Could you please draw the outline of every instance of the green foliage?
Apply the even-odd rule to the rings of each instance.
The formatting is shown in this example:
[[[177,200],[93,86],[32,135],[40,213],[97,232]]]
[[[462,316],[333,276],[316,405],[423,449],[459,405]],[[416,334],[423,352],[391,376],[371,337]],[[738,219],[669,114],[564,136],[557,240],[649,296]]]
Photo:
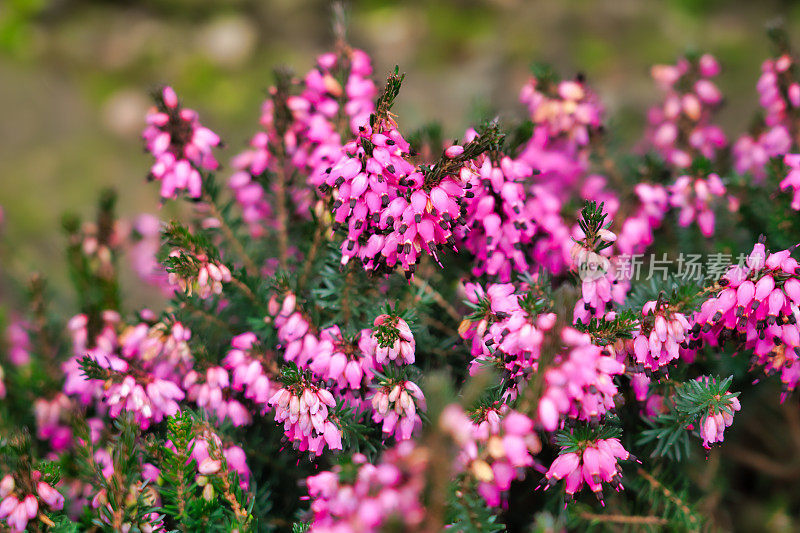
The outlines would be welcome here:
[[[597,204],[595,201],[587,201],[582,209],[578,223],[584,235],[583,242],[586,248],[595,252],[599,252],[613,245],[612,241],[603,240],[600,235],[601,230],[606,230],[611,227],[611,222],[606,223],[607,213],[604,213],[604,203]]]
[[[650,428],[642,432],[638,441],[639,445],[654,444],[653,457],[663,456],[676,461],[684,459],[689,455],[690,447],[687,426],[698,423],[698,417],[710,412],[715,413],[724,412],[731,415],[733,414],[730,404],[731,399],[736,397],[740,394],[727,392],[734,377],[730,376],[724,380],[715,379],[691,380],[678,384],[667,402],[668,412],[660,414],[655,420],[644,419]]]
[[[638,320],[637,313],[631,309],[627,309],[616,314],[613,319],[609,320],[604,317],[598,318],[592,318],[585,325],[582,321],[578,320],[575,326],[578,330],[589,334],[593,339],[594,343],[603,346],[614,343],[620,339],[632,339],[632,333],[638,326]]]
[[[487,506],[485,500],[476,492],[474,483],[463,477],[450,485],[448,501],[448,512],[446,516],[446,522],[453,531],[493,533],[506,530],[505,526],[501,523],[495,510]]]

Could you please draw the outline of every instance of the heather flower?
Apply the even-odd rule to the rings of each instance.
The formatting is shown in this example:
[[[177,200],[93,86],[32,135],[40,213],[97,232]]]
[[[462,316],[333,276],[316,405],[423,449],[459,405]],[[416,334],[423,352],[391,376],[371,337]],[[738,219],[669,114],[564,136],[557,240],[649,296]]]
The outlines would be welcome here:
[[[531,245],[536,235],[536,225],[530,221],[536,217],[537,199],[527,191],[523,183],[534,171],[527,163],[504,157],[497,164],[490,157],[485,157],[470,181],[467,196],[474,195],[468,202],[465,227],[460,238],[467,250],[476,257],[472,272],[476,277],[485,274],[496,276],[500,282],[509,282],[514,271],[529,271],[531,258],[524,248]]]
[[[374,319],[374,327],[369,341],[371,353],[377,363],[382,365],[392,360],[399,365],[406,364],[413,364],[415,359],[415,341],[410,328],[406,321],[394,315],[383,314]]]
[[[141,214],[134,221],[131,242],[128,254],[132,268],[140,278],[146,282],[159,288],[165,296],[170,296],[174,291],[168,280],[168,275],[163,265],[158,261],[157,256],[161,243],[161,223],[157,217],[147,214]]]
[[[800,210],[800,154],[787,154],[784,158],[784,163],[790,168],[785,178],[781,180],[779,186],[781,190],[791,189],[793,196],[792,195],[791,207],[795,210]]]
[[[120,383],[114,383],[105,390],[104,394],[105,402],[109,409],[109,415],[113,418],[118,417],[123,410],[133,413],[136,420],[144,430],[152,423],[158,423],[166,416],[173,416],[179,411],[178,401],[183,400],[185,393],[179,386],[171,381],[156,378],[146,382],[138,381],[134,376],[126,375]]]
[[[792,79],[792,71],[794,60],[790,55],[784,54],[776,58],[765,60],[762,64],[762,73],[756,86],[759,93],[761,106],[765,111],[764,119],[767,126],[771,127],[781,124],[788,126],[791,120],[790,111],[794,108],[800,107],[800,100],[797,89],[792,88],[798,86],[797,82]]]
[[[377,464],[368,463],[365,456],[357,453],[353,456],[352,465],[339,466],[306,479],[313,517],[308,531],[315,533],[333,533],[343,531],[358,531],[366,533],[377,533],[390,523],[398,522],[408,530],[417,530],[423,522],[425,515],[422,499],[425,486],[425,474],[429,464],[429,454],[409,440],[397,444],[395,448],[387,450]]]
[[[457,405],[451,404],[443,410],[439,423],[454,439],[460,450],[457,461],[459,469],[469,473],[478,481],[478,491],[490,506],[499,506],[502,501],[502,494],[509,489],[512,481],[523,476],[525,468],[530,466],[534,463],[533,455],[539,452],[541,445],[534,431],[534,423],[527,416],[504,407],[499,411],[493,408],[483,409],[474,414],[473,420]]]
[[[389,380],[383,380],[370,398],[373,411],[372,418],[375,423],[382,423],[382,432],[387,435],[394,435],[397,441],[410,439],[414,430],[421,426],[421,419],[417,412],[426,410],[425,398],[420,388],[413,381],[403,380],[396,382]]]
[[[617,388],[612,380],[612,376],[624,373],[625,365],[609,355],[600,347],[593,345],[590,336],[570,328],[564,328],[560,335],[567,348],[556,359],[555,364],[545,371],[545,390],[539,402],[538,409],[539,421],[546,430],[552,431],[558,428],[560,416],[564,415],[586,421],[597,421],[607,411],[614,408],[614,398],[617,393]]]
[[[705,300],[694,317],[695,325],[692,332],[695,347],[705,344],[714,346],[722,344],[728,340],[741,341],[746,349],[753,351],[755,365],[762,366],[767,374],[778,373],[784,387],[784,396],[795,388],[800,378],[799,364],[797,350],[800,346],[800,333],[797,320],[800,301],[800,284],[797,261],[790,256],[790,249],[767,253],[762,240],[756,244],[743,265],[733,266],[719,281],[719,287],[712,296]]]
[[[26,365],[30,362],[32,346],[29,333],[30,325],[22,319],[12,319],[9,323],[6,329],[6,340],[8,344],[8,358],[13,365],[18,366]]]
[[[272,97],[262,105],[261,125],[265,128],[251,139],[250,148],[233,159],[232,166],[236,171],[231,177],[229,183],[242,210],[243,217],[254,237],[263,236],[266,227],[275,226],[274,209],[269,196],[275,192],[275,180],[266,180],[267,173],[286,172],[285,168],[279,168],[281,159],[275,154],[282,151],[292,166],[300,172],[300,178],[306,177],[308,183],[291,181],[287,184],[298,214],[307,218],[314,191],[307,186],[318,187],[324,183],[318,177],[339,160],[342,153],[341,135],[351,132],[356,133],[360,127],[368,123],[370,114],[374,111],[378,90],[371,78],[372,68],[370,58],[362,50],[348,49],[339,54],[328,53],[318,56],[316,66],[299,82],[292,80],[287,87],[269,89]],[[349,121],[351,131],[341,131],[340,123]],[[289,114],[276,113],[276,106]],[[291,94],[294,88],[299,89],[299,94]]]
[[[40,481],[37,484],[37,493],[40,499],[52,509],[55,510],[62,510],[64,503],[64,496],[60,494],[57,490],[47,483]]]
[[[222,421],[229,419],[235,427],[250,424],[252,418],[246,407],[237,400],[230,398],[230,382],[227,370],[221,367],[210,367],[206,371],[204,380],[194,369],[185,375],[183,382],[183,387],[186,391],[187,400],[193,401],[201,408],[216,415],[217,420]]]
[[[777,125],[762,133],[757,137],[749,135],[744,135],[738,139],[733,147],[734,165],[736,171],[743,174],[748,172],[753,175],[754,183],[761,183],[766,176],[766,166],[772,158],[786,155],[791,149],[792,143],[790,133],[784,125]]]
[[[170,267],[168,278],[170,285],[177,286],[188,295],[195,293],[202,299],[208,298],[213,294],[218,295],[222,293],[222,284],[230,282],[232,278],[230,271],[225,265],[218,261],[212,260],[204,253],[192,253],[182,250],[173,250],[169,256],[180,262],[180,271],[176,266]]]
[[[266,410],[268,400],[274,393],[274,387],[271,374],[266,371],[263,363],[264,357],[255,350],[257,339],[254,333],[248,332],[234,337],[231,341],[231,347],[223,361],[223,366],[231,372],[231,389],[244,392],[244,396]]]
[[[317,386],[310,382],[307,377],[301,374],[295,384],[278,389],[269,401],[269,405],[275,409],[275,421],[284,423],[285,436],[291,441],[296,441],[297,448],[301,451],[308,451],[318,456],[321,455],[326,445],[333,450],[342,449],[342,432],[330,415],[329,409],[336,408],[336,403],[334,397],[328,390]]]
[[[691,326],[685,315],[672,309],[667,301],[657,300],[659,301],[648,301],[644,306],[638,332],[634,336],[633,348],[636,361],[651,370],[657,370],[680,356],[679,349],[688,347],[688,337]]]
[[[520,93],[520,102],[527,106],[532,122],[544,130],[551,139],[561,139],[573,149],[588,145],[591,132],[596,131],[601,125],[604,111],[597,97],[580,77],[573,80],[563,80],[557,83],[548,80],[531,77]]]
[[[536,370],[545,333],[554,326],[556,317],[553,313],[538,312],[535,301],[541,301],[538,287],[524,287],[519,290],[512,284],[492,284],[485,290],[479,284],[466,283],[465,288],[469,304],[475,311],[460,324],[459,331],[462,338],[472,341],[472,354],[474,358],[469,369],[471,375],[478,373],[484,366],[489,365],[500,371],[503,384],[505,385],[504,398],[513,399]],[[519,303],[524,300],[534,302],[532,307],[523,308]]]
[[[669,208],[669,191],[664,187],[657,184],[640,183],[633,187],[640,204],[635,213],[624,221],[615,244],[620,255],[630,256],[644,252],[654,241],[654,232],[661,224]]]
[[[669,164],[677,168],[686,168],[690,166],[694,158],[699,155],[712,160],[716,157],[717,151],[725,147],[728,141],[721,129],[711,123],[711,116],[722,100],[721,94],[711,78],[717,75],[719,68],[704,68],[704,64],[717,64],[713,57],[707,54],[694,63],[682,58],[676,65],[655,65],[651,71],[652,77],[665,93],[663,105],[651,108],[647,116],[651,126],[650,139],[653,145]]]
[[[147,148],[156,159],[149,174],[152,178],[161,182],[161,196],[165,199],[175,198],[178,192],[185,190],[190,198],[200,198],[202,191],[201,171],[218,169],[218,164],[212,153],[212,148],[220,144],[220,139],[215,133],[200,124],[197,113],[193,110],[181,107],[173,89],[167,85],[156,96],[156,107],[149,112],[147,118],[147,126],[143,133]]]
[[[723,197],[726,193],[726,188],[717,174],[712,173],[706,178],[694,178],[687,175],[683,175],[677,178],[674,184],[669,187],[671,205],[680,209],[678,224],[686,228],[695,219],[704,237],[709,237],[714,234],[715,220],[714,214],[710,207],[714,196]]]
[[[582,441],[575,445],[563,445],[560,454],[553,462],[545,475],[547,482],[546,489],[560,481],[565,480],[565,490],[568,500],[585,485],[603,502],[602,493],[603,483],[608,483],[618,491],[622,489],[621,471],[617,461],[630,459],[631,455],[626,451],[617,438],[601,439]]]
[[[14,495],[6,496],[0,503],[0,520],[5,519],[7,526],[14,532],[21,532],[25,531],[28,521],[35,519],[38,513],[38,501],[34,495],[30,494],[20,500]]]
[[[39,439],[48,440],[53,450],[57,452],[62,451],[69,447],[72,442],[72,431],[67,422],[67,416],[72,406],[70,399],[64,393],[59,393],[50,400],[39,398],[34,402],[34,412],[36,420],[36,434]]]

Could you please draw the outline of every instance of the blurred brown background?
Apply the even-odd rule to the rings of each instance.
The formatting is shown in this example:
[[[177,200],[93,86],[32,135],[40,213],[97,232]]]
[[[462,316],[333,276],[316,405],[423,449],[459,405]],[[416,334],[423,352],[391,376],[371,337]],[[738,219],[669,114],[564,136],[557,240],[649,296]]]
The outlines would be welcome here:
[[[148,101],[146,91],[160,83],[172,83],[187,105],[200,111],[203,122],[220,133],[227,142],[229,155],[244,145],[257,126],[264,89],[272,83],[271,67],[286,63],[302,74],[331,43],[329,3],[322,0],[0,0],[0,202],[6,213],[6,232],[16,264],[37,267],[61,280],[64,263],[59,218],[66,209],[89,215],[100,187],[112,186],[120,190],[122,215],[158,211],[156,188],[143,183],[149,164],[138,138]],[[792,2],[766,1],[664,0],[543,1],[501,0],[384,2],[355,0],[349,6],[349,41],[373,55],[378,79],[397,63],[407,76],[396,110],[406,132],[434,119],[443,123],[446,136],[454,137],[488,108],[507,116],[520,112],[516,97],[533,61],[551,62],[564,77],[583,71],[602,96],[621,138],[630,143],[641,133],[646,107],[657,99],[647,72],[651,63],[672,61],[688,48],[711,52],[721,59],[724,69],[719,82],[729,101],[720,121],[732,132],[745,129],[757,105],[755,87],[761,61],[769,51],[764,25],[779,15],[785,18],[791,36],[800,26],[800,6]]]

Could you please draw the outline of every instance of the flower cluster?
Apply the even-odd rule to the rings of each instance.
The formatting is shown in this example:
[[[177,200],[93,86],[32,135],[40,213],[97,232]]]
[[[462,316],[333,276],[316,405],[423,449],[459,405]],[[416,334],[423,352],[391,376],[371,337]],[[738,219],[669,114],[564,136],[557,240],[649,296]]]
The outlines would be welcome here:
[[[682,58],[674,65],[658,65],[653,67],[651,73],[659,88],[665,92],[665,99],[663,104],[650,110],[648,118],[652,128],[651,139],[654,146],[668,163],[677,168],[686,168],[690,166],[694,158],[699,155],[714,160],[717,151],[727,146],[727,139],[719,127],[711,123],[711,116],[722,100],[722,94],[711,79],[720,73],[720,65],[713,56],[706,54],[693,61]]]
[[[172,250],[169,257],[173,259],[172,265],[169,269],[168,281],[170,285],[176,286],[188,295],[195,293],[201,298],[208,298],[213,294],[218,295],[222,293],[222,284],[230,282],[232,278],[230,270],[221,262],[211,259],[204,253],[199,252],[195,253],[184,250]]]
[[[49,484],[41,479],[41,472],[33,471],[32,477],[35,484],[36,494],[23,494],[17,487],[13,475],[7,475],[0,480],[0,520],[5,520],[7,526],[13,532],[24,532],[28,522],[35,519],[39,513],[40,506],[45,505],[52,510],[61,510],[64,505],[64,496]]]
[[[478,482],[478,491],[490,506],[500,506],[502,494],[509,489],[512,481],[520,477],[525,468],[531,466],[534,462],[533,456],[540,451],[541,445],[533,429],[535,424],[528,417],[505,406],[499,410],[495,407],[480,409],[476,414],[477,419],[475,423],[459,406],[449,405],[443,410],[439,423],[453,438],[461,451],[457,459],[458,468],[472,475]]]
[[[132,412],[143,429],[161,421],[164,417],[174,415],[179,409],[177,402],[184,399],[186,393],[180,388],[181,378],[190,369],[192,360],[187,343],[192,333],[178,322],[167,325],[162,322],[142,322],[134,326],[128,326],[118,335],[116,330],[120,317],[114,313],[106,313],[106,323],[94,340],[94,346],[90,348],[87,328],[88,324],[86,315],[77,315],[71,322],[75,354],[63,367],[67,375],[63,391],[68,395],[77,396],[82,403],[87,404],[94,400],[97,408],[107,412],[112,417],[117,417],[124,411]]]
[[[273,375],[265,370],[262,359],[254,348],[257,342],[257,336],[250,331],[236,336],[231,341],[231,347],[223,361],[223,366],[231,372],[231,389],[242,392],[245,397],[266,410],[268,402],[274,391]]]
[[[475,256],[472,274],[478,276],[485,274],[497,277],[500,282],[509,282],[514,271],[530,271],[531,257],[525,248],[531,245],[536,234],[536,226],[533,222],[539,203],[533,195],[529,195],[524,183],[533,173],[531,166],[524,162],[505,156],[497,163],[490,157],[485,157],[470,180],[469,194],[474,195],[467,204],[466,223],[460,240],[466,250]]]
[[[791,55],[784,53],[778,57],[765,60],[762,65],[762,73],[757,83],[757,87],[759,94],[759,103],[765,111],[764,120],[767,126],[772,127],[788,123],[793,115],[793,109],[800,108],[800,84],[791,77],[795,62]]]
[[[382,314],[375,318],[373,330],[369,342],[369,351],[377,364],[382,365],[391,360],[398,365],[407,364],[413,364],[415,360],[415,352],[416,344],[410,328],[406,321],[396,315]]]
[[[635,360],[646,368],[654,371],[667,365],[672,361],[680,357],[679,349],[688,347],[691,326],[685,315],[670,308],[669,302],[661,300],[656,301],[647,301],[642,310],[642,317],[638,330],[635,335],[633,345]]]
[[[356,139],[345,144],[343,157],[334,165],[325,170],[323,190],[334,189],[336,199],[333,205],[335,227],[347,224],[347,237],[342,244],[342,265],[357,256],[367,270],[391,269],[399,263],[409,277],[414,271],[423,251],[437,259],[437,250],[445,245],[454,246],[453,231],[457,224],[463,224],[463,198],[470,170],[459,165],[433,182],[409,162],[410,146],[391,121],[374,127],[363,126]],[[454,146],[447,151],[453,160],[463,155],[464,147]],[[444,161],[439,168],[448,168]]]
[[[742,340],[746,348],[753,351],[755,364],[762,366],[767,373],[778,373],[786,391],[793,391],[800,379],[800,366],[796,349],[800,347],[800,329],[798,322],[800,299],[800,278],[798,274],[798,262],[790,256],[791,250],[784,250],[768,253],[763,242],[757,242],[743,265],[734,266],[720,279],[718,292],[704,302],[694,318],[695,325],[692,331],[696,340],[709,345],[716,346],[728,340]]]
[[[752,174],[755,182],[760,183],[766,176],[766,167],[772,158],[786,154],[791,150],[792,142],[789,130],[784,126],[779,124],[758,135],[742,135],[733,146],[734,166],[736,171],[743,174],[748,172]]]
[[[535,307],[539,298],[536,287],[525,287],[518,291],[514,284],[492,284],[485,289],[478,284],[466,283],[465,288],[467,300],[475,312],[462,322],[459,331],[462,337],[472,343],[471,352],[474,358],[470,366],[470,374],[476,374],[485,365],[491,365],[501,372],[503,381],[507,388],[504,394],[513,399],[522,387],[536,370],[541,348],[544,341],[544,333],[553,328],[556,318],[554,313],[538,313]],[[531,304],[523,307],[521,303]]]
[[[293,373],[292,378],[293,382],[286,384],[275,392],[268,402],[275,410],[275,422],[283,423],[286,437],[291,441],[295,441],[297,448],[301,451],[308,451],[313,454],[321,455],[326,445],[333,450],[342,449],[342,432],[332,417],[329,410],[336,407],[336,401],[329,391],[316,385],[303,373]]]
[[[602,348],[593,344],[589,335],[568,327],[560,333],[566,349],[556,360],[555,365],[545,370],[545,391],[540,400],[538,408],[539,421],[546,430],[552,431],[558,428],[560,416],[564,415],[581,420],[598,421],[605,412],[615,407],[614,399],[617,393],[617,388],[613,381],[612,376],[625,373],[625,365],[618,361]]]
[[[617,249],[621,254],[632,255],[644,252],[654,242],[654,232],[661,224],[668,210],[670,200],[668,189],[659,184],[639,183],[633,188],[639,203],[637,209],[633,214],[624,220],[616,242]]]
[[[696,220],[702,234],[707,237],[713,236],[715,224],[715,217],[711,207],[713,197],[723,197],[726,193],[726,189],[722,181],[717,174],[711,173],[706,178],[694,177],[687,175],[679,176],[676,180],[668,189],[670,193],[670,205],[680,209],[678,220],[679,225],[686,227],[694,220]],[[734,211],[738,205],[736,199],[729,197],[729,210]]]
[[[231,386],[228,372],[225,368],[218,366],[207,368],[204,376],[193,370],[189,371],[184,377],[182,386],[186,393],[186,398],[195,403],[202,409],[210,413],[214,413],[218,421],[230,420],[235,427],[249,424],[252,420],[251,415],[246,407],[236,399],[231,398]]]
[[[352,462],[307,478],[306,482],[311,500],[311,510],[313,517],[309,531],[315,533],[333,533],[351,531],[369,533],[381,531],[385,525],[396,522],[409,530],[418,530],[426,515],[421,500],[425,484],[425,473],[430,460],[426,450],[416,448],[412,441],[403,441],[384,453],[379,463],[371,465],[363,454],[353,454]]]
[[[599,99],[587,86],[581,75],[573,80],[563,80],[556,83],[547,75],[538,77],[531,77],[521,90],[519,99],[528,109],[532,121],[543,129],[549,138],[557,138],[574,147],[584,147],[590,142],[590,133],[599,129],[602,123],[603,109]]]
[[[368,383],[372,377],[372,371],[376,368],[373,358],[368,355],[372,352],[370,330],[362,330],[353,341],[346,340],[337,326],[328,327],[316,334],[312,330],[312,326],[300,310],[296,309],[296,295],[287,292],[281,304],[275,297],[270,302],[270,312],[274,314],[273,323],[278,331],[278,337],[284,350],[283,358],[287,361],[295,363],[299,368],[308,369],[320,380],[330,380],[338,390],[349,388],[358,391],[361,387],[363,379]]]
[[[617,461],[630,459],[631,455],[625,449],[617,438],[600,439],[580,442],[577,446],[572,444],[563,446],[560,454],[553,462],[545,475],[547,482],[546,489],[561,480],[565,480],[565,490],[567,497],[571,498],[586,485],[602,503],[602,495],[603,483],[608,483],[618,491],[622,488],[621,479],[621,471]]]
[[[266,179],[269,173],[282,175],[283,186],[295,201],[297,214],[307,216],[315,188],[323,184],[320,173],[337,162],[342,154],[342,136],[356,132],[368,123],[370,115],[374,110],[378,90],[371,78],[372,72],[371,60],[363,51],[349,48],[338,53],[327,53],[319,56],[315,67],[299,82],[287,80],[270,90],[270,97],[262,107],[261,124],[264,130],[254,135],[250,142],[250,148],[232,159],[232,167],[237,171],[230,176],[229,184],[242,210],[243,217],[254,237],[263,236],[268,226],[274,226],[277,198],[271,203],[269,195],[277,195],[277,181]],[[285,175],[294,169],[308,178],[287,182]],[[281,164],[275,154],[276,150],[283,152],[291,166]],[[350,124],[348,129],[342,128],[341,123]],[[291,94],[291,89],[297,89],[298,94]]]
[[[202,178],[200,172],[216,170],[219,166],[212,152],[212,148],[220,144],[220,139],[214,132],[200,124],[197,112],[180,106],[176,93],[171,87],[166,86],[156,96],[157,106],[147,114],[147,128],[142,132],[147,148],[156,159],[150,171],[150,177],[161,182],[161,196],[165,199],[175,198],[180,191],[186,191],[190,198],[200,198],[202,194]]]
[[[722,398],[717,406],[712,406],[707,412],[703,414],[699,426],[699,430],[700,436],[703,440],[703,444],[706,448],[710,448],[713,443],[721,443],[724,439],[724,429],[732,425],[734,412],[741,410],[741,404],[736,396],[729,394]],[[707,382],[712,378],[702,377],[697,380]]]
[[[371,397],[371,404],[373,409],[372,420],[382,424],[382,432],[386,435],[394,435],[397,441],[410,439],[414,430],[421,427],[422,421],[417,411],[426,411],[425,399],[421,389],[414,382],[407,380],[395,380],[390,378],[380,380]]]

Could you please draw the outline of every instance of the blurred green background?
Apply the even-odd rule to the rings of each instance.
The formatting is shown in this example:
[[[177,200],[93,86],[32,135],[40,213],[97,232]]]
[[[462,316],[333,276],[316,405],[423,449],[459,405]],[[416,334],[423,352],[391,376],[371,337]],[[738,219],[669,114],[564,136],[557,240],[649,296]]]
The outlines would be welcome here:
[[[59,218],[66,209],[90,216],[99,188],[111,185],[119,190],[122,215],[158,211],[156,188],[143,183],[149,164],[138,137],[148,103],[147,91],[160,83],[172,83],[187,104],[199,110],[203,122],[224,136],[231,154],[244,145],[256,128],[265,88],[272,83],[272,66],[286,64],[302,74],[332,43],[329,2],[322,0],[0,0],[0,203],[6,211],[6,233],[18,271],[35,267],[60,280],[64,267]],[[374,0],[349,3],[349,41],[373,55],[378,79],[396,64],[408,74],[396,109],[405,132],[434,119],[442,122],[446,136],[458,137],[482,110],[492,109],[507,117],[520,112],[516,97],[533,61],[551,62],[564,77],[583,71],[603,98],[621,138],[631,145],[642,131],[644,110],[658,98],[648,77],[651,63],[672,61],[688,48],[716,53],[725,67],[719,82],[729,101],[720,121],[731,131],[742,131],[757,106],[755,87],[760,63],[770,51],[763,26],[775,17],[784,16],[791,36],[800,26],[800,5],[778,1],[664,0],[542,1],[502,0],[385,2]]]

